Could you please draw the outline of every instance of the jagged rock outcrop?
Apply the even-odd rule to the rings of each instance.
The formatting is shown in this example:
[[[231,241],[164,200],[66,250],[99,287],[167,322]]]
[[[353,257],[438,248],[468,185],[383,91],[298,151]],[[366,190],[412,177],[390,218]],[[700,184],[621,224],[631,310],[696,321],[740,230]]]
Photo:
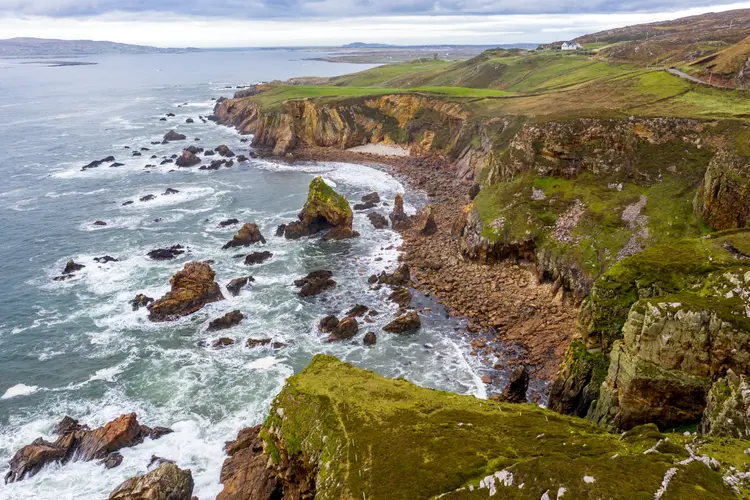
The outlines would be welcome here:
[[[236,278],[231,280],[226,286],[227,289],[233,297],[239,295],[241,289],[245,287],[249,282],[253,282],[256,280],[251,276],[245,276],[247,277]]]
[[[173,463],[165,462],[146,474],[128,479],[110,493],[108,500],[191,500],[194,486],[191,470],[183,470]]]
[[[510,375],[508,383],[502,393],[496,396],[492,398],[507,403],[525,403],[527,398],[526,395],[528,389],[529,379],[529,373],[525,366],[521,365],[514,368]]]
[[[299,295],[302,297],[307,297],[317,295],[331,288],[335,287],[337,283],[332,279],[333,273],[328,270],[318,270],[310,273],[306,276],[297,280],[295,280],[294,285],[299,288]]]
[[[722,149],[714,156],[709,165],[705,175],[702,187],[696,196],[696,208],[705,223],[716,229],[729,229],[746,227],[750,222],[750,160],[730,151]]]
[[[417,387],[403,379],[387,379],[319,354],[304,371],[286,380],[286,386],[275,399],[265,424],[241,430],[235,442],[229,443],[221,477],[224,488],[218,500],[289,498],[365,498],[375,500],[407,500],[427,498],[575,498],[632,498],[635,492],[651,499],[660,489],[675,498],[689,497],[691,492],[700,491],[706,498],[728,498],[734,495],[732,487],[721,479],[744,461],[742,441],[726,440],[722,463],[703,456],[715,441],[691,443],[691,438],[678,434],[662,435],[654,426],[640,427],[618,440],[583,420],[559,415],[532,405],[514,405]]]
[[[299,220],[285,225],[284,234],[287,239],[297,239],[304,236],[309,236],[328,229],[325,239],[343,239],[358,236],[356,232],[352,230],[353,212],[345,197],[337,193],[320,177],[316,177],[310,184],[306,203],[298,216]]]
[[[191,167],[201,163],[200,158],[196,156],[196,154],[190,151],[186,150],[175,160],[176,166],[181,167]]]
[[[156,322],[171,321],[183,316],[191,314],[201,309],[204,305],[224,299],[218,284],[214,281],[215,273],[207,262],[188,262],[183,269],[175,274],[170,280],[171,290],[165,295],[153,303],[150,308],[149,319]]]
[[[395,197],[393,210],[389,216],[392,226],[394,230],[403,230],[408,228],[411,224],[411,218],[407,216],[404,210],[404,202],[403,197],[399,192]]]
[[[232,327],[240,323],[245,317],[243,313],[239,310],[235,310],[227,313],[223,316],[215,319],[210,322],[208,327],[208,331],[215,331],[227,329]]]
[[[745,375],[738,376],[733,370],[729,369],[725,377],[718,380],[712,385],[708,395],[706,408],[703,414],[699,428],[702,435],[746,439],[750,438],[750,388]]]
[[[232,239],[221,248],[226,249],[243,246],[248,246],[257,243],[266,243],[265,239],[258,228],[257,224],[251,223],[246,223],[241,228],[233,237]]]
[[[383,330],[392,333],[402,334],[414,332],[421,327],[421,322],[418,313],[415,311],[410,311],[402,316],[396,318],[385,326],[384,325]]]
[[[56,429],[58,439],[52,443],[39,438],[32,443],[20,449],[10,461],[10,469],[5,477],[5,484],[25,479],[32,476],[45,466],[52,463],[66,463],[70,461],[87,461],[104,459],[121,449],[139,444],[147,437],[155,439],[172,431],[165,428],[151,429],[138,423],[135,412],[123,415],[101,427],[92,429],[67,416],[59,423]]]

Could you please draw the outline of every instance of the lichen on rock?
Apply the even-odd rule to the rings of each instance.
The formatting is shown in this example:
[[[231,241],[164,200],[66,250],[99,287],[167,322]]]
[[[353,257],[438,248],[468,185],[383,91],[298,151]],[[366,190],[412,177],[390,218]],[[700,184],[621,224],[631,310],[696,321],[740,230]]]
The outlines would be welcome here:
[[[356,232],[352,230],[353,212],[346,198],[327,185],[320,176],[314,178],[309,187],[307,201],[298,216],[299,220],[288,224],[284,229],[284,234],[287,239],[294,239],[315,234],[325,230],[333,233],[333,239],[341,239],[358,236]]]

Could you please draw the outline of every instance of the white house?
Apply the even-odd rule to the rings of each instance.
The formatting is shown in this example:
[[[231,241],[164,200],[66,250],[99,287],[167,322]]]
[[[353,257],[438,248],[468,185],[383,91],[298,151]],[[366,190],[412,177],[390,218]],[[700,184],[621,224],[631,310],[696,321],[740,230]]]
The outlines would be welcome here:
[[[562,51],[570,51],[579,50],[583,48],[581,45],[575,42],[571,41],[567,41],[562,43],[561,48]]]

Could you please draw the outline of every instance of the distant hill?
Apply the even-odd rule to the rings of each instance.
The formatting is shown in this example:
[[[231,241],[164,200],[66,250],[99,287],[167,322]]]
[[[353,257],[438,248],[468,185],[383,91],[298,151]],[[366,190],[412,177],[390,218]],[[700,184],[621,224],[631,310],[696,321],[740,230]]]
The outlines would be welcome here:
[[[341,46],[344,48],[390,48],[395,47],[394,45],[375,43],[353,42],[355,43],[351,43]]]
[[[43,39],[37,38],[12,38],[0,40],[0,57],[49,56],[63,56],[105,54],[137,54],[160,53],[176,53],[200,50],[191,48],[179,49],[126,44],[104,41]]]

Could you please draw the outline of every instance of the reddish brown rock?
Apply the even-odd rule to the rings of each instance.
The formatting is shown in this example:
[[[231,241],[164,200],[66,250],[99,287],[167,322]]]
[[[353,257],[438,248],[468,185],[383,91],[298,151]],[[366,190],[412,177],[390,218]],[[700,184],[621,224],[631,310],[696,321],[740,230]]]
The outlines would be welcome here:
[[[411,225],[411,221],[404,211],[404,201],[402,196],[400,193],[395,196],[393,212],[389,215],[392,226],[395,230],[402,230],[406,229]]]
[[[333,330],[328,338],[328,342],[344,340],[352,338],[358,331],[359,326],[355,317],[347,317],[342,320]]]
[[[388,332],[401,334],[414,332],[421,327],[421,322],[418,313],[415,311],[411,311],[406,314],[395,319],[386,325],[383,329]]]
[[[245,223],[242,227],[234,236],[233,239],[224,245],[222,249],[234,248],[232,247],[248,246],[257,243],[266,243],[265,239],[260,232],[258,226],[253,223]]]
[[[152,304],[150,310],[149,319],[156,322],[175,320],[180,317],[191,314],[201,309],[204,305],[224,299],[218,284],[214,281],[215,273],[207,262],[191,262],[186,264],[183,269],[175,274],[170,281],[171,289],[166,295]]]
[[[305,277],[295,281],[294,285],[300,288],[299,295],[303,297],[317,295],[327,290],[336,286],[336,282],[331,279],[332,275],[332,272],[327,270],[318,270],[310,273]]]
[[[238,310],[235,310],[230,312],[219,318],[215,319],[210,322],[208,327],[208,331],[214,331],[226,329],[230,328],[240,323],[244,318],[244,316],[242,312]]]
[[[144,475],[128,479],[110,493],[108,500],[191,500],[194,487],[191,471],[181,469],[173,463],[166,461],[153,470]]]
[[[186,150],[175,160],[175,164],[179,167],[191,167],[201,163],[201,160],[191,151]]]
[[[242,429],[235,441],[227,443],[225,450],[229,457],[225,460],[221,470],[220,481],[223,485],[223,489],[216,498],[216,500],[233,500],[270,499],[275,498],[280,489],[280,483],[272,469],[266,467],[269,458],[263,454],[264,443],[259,434],[261,426],[259,425],[254,427]]]

